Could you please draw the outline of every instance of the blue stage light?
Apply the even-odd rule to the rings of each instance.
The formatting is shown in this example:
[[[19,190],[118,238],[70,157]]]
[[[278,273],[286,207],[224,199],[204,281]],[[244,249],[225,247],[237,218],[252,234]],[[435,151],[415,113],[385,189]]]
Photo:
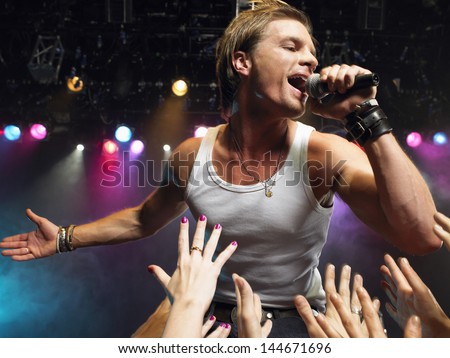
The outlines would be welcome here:
[[[433,141],[435,145],[444,145],[448,143],[448,138],[446,134],[442,132],[436,132],[433,137]]]
[[[126,126],[120,126],[116,129],[115,133],[115,137],[117,140],[118,141],[123,143],[126,142],[130,141],[131,137],[132,137],[132,133],[131,129]]]
[[[12,141],[16,141],[20,139],[21,137],[21,130],[18,126],[14,125],[6,125],[4,129],[4,136],[7,140]]]

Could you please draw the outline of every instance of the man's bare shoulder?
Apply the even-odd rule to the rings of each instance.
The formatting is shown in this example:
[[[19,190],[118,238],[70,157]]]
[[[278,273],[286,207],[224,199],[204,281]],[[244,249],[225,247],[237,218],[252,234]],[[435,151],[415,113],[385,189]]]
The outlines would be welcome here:
[[[323,158],[327,151],[330,152],[330,151],[339,156],[365,156],[364,150],[355,144],[336,134],[319,132],[320,131],[313,131],[310,138],[308,146],[308,154],[309,158],[313,159]]]
[[[201,144],[202,138],[201,138],[192,137],[185,140],[178,145],[174,150],[172,155],[172,159],[175,160],[179,159],[186,160],[190,160],[194,161],[197,154],[199,150]]]
[[[170,165],[180,187],[185,187],[186,184],[190,175],[191,169],[194,163],[201,144],[202,138],[197,138],[193,137],[187,139],[182,142],[174,149],[172,154],[170,158]]]

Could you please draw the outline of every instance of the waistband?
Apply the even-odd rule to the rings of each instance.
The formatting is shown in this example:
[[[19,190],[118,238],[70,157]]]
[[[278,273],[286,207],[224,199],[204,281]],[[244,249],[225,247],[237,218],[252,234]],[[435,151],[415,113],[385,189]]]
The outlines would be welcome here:
[[[230,304],[218,302],[212,302],[208,311],[207,317],[214,315],[218,321],[228,323],[232,323],[237,324],[237,306]],[[268,319],[277,319],[289,317],[294,317],[301,318],[296,308],[283,309],[279,309],[266,307],[262,307],[261,324],[262,324]]]

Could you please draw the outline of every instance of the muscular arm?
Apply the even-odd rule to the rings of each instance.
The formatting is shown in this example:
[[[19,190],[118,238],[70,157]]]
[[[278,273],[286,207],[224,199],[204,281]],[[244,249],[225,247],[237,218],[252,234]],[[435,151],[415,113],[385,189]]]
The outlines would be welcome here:
[[[330,139],[328,143],[317,143],[319,150],[331,150],[334,155],[334,164],[344,160],[345,165],[333,167],[334,189],[362,220],[385,237],[388,241],[403,251],[413,254],[425,254],[440,248],[441,242],[433,231],[433,219],[436,209],[429,189],[415,166],[405,154],[391,133],[387,133],[366,142],[364,149],[365,153],[352,144],[341,138]],[[330,90],[339,93],[332,102],[323,104],[318,101],[312,101],[311,108],[313,113],[329,118],[345,121],[346,116],[364,101],[376,96],[376,87],[350,92],[346,91],[353,86],[355,76],[371,72],[358,66],[334,65],[321,70],[321,80],[327,83]]]
[[[378,191],[379,202],[385,216],[389,230],[388,237],[394,244],[404,251],[414,254],[425,254],[440,248],[442,243],[433,231],[434,222],[433,217],[436,212],[435,205],[428,187],[417,169],[411,161],[402,150],[392,134],[386,134],[365,145],[365,149],[373,170]]]
[[[187,206],[182,199],[179,188],[178,189],[172,181],[169,186],[159,188],[150,195],[147,198],[143,203],[138,206],[125,209],[91,223],[77,226],[74,231],[73,244],[75,248],[98,245],[116,244],[139,239],[152,235],[186,210]]]
[[[441,243],[433,231],[433,216],[436,210],[432,197],[426,184],[415,166],[402,150],[392,134],[386,134],[366,144],[364,150],[338,136],[317,133],[312,138],[310,144],[317,149],[317,153],[329,151],[328,157],[319,159],[325,163],[328,171],[327,175],[332,175],[333,188],[363,222],[379,233],[389,242],[403,251],[413,254],[425,254],[440,248]]]
[[[172,176],[168,181],[168,185],[162,186],[148,196],[144,202],[138,206],[120,211],[109,216],[89,224],[77,226],[74,232],[74,236],[73,243],[75,247],[82,247],[96,245],[115,244],[139,239],[152,235],[186,210],[187,206],[184,200],[184,193],[193,163],[200,144],[201,139],[196,138],[192,138],[183,142],[174,151],[170,161]]]

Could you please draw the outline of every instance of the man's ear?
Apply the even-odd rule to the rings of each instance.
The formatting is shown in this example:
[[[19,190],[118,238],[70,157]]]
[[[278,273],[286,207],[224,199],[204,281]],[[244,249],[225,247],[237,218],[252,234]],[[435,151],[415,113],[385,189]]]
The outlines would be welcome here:
[[[238,51],[233,54],[233,65],[235,69],[240,75],[244,76],[248,76],[251,66],[251,62],[247,53],[242,51]]]

